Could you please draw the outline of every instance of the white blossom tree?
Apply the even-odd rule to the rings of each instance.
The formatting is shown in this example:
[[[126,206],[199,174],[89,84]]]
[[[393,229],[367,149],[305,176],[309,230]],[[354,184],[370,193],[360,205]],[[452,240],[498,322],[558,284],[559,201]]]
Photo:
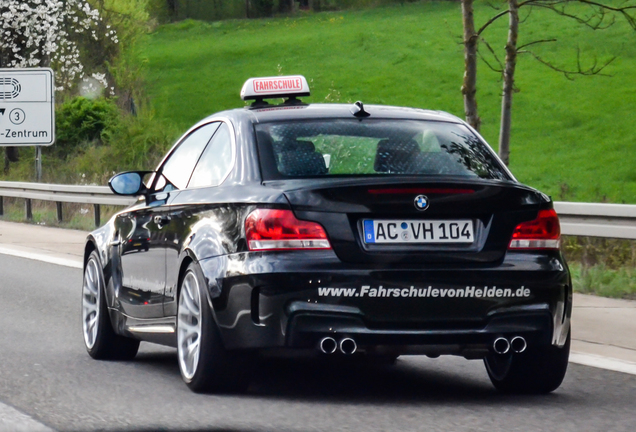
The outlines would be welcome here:
[[[0,0],[0,68],[51,67],[56,73],[56,90],[69,89],[88,74],[107,88],[106,72],[98,70],[86,71],[82,61],[80,42],[87,37],[97,40],[99,36],[105,38],[114,44],[118,43],[116,31],[107,25],[103,25],[99,11],[91,6],[87,0]],[[10,160],[17,160],[16,149],[7,148],[5,156],[5,171]],[[106,34],[97,34],[98,29],[104,29]]]
[[[96,32],[101,21],[100,13],[85,0],[1,0],[0,5],[0,67],[40,67],[51,66],[56,72],[56,82],[59,90],[69,88],[86,75],[81,60],[81,54],[78,42],[85,35],[97,40],[98,36]],[[116,32],[107,26],[107,37],[114,43],[118,42]],[[105,74],[93,71],[93,77],[106,85]]]

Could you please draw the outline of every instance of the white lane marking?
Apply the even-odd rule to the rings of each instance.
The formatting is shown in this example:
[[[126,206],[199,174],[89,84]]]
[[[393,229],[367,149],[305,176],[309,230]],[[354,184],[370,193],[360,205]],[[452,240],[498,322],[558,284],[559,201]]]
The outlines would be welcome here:
[[[84,267],[80,258],[74,259],[69,259],[51,256],[44,254],[29,252],[0,246],[0,254],[4,254],[28,259],[40,261],[63,266],[81,269]]]
[[[37,421],[25,414],[7,405],[0,403],[0,432],[54,432],[52,429]]]
[[[618,359],[596,355],[577,352],[570,352],[569,362],[603,369],[635,375],[636,375],[636,363]]]

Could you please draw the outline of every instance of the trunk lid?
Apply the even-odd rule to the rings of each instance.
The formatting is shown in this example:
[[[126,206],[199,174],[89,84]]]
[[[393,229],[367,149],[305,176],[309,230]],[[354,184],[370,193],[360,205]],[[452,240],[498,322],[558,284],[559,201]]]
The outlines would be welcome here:
[[[484,265],[502,260],[508,248],[513,230],[519,223],[535,218],[539,209],[549,207],[549,198],[533,189],[511,181],[459,180],[428,180],[408,178],[382,178],[346,179],[333,177],[326,179],[286,180],[267,182],[268,186],[282,189],[298,219],[319,222],[326,230],[334,251],[344,263],[391,263],[418,264],[435,263]],[[417,197],[427,205],[425,210],[418,209]],[[380,236],[376,239],[369,239],[371,232]],[[428,231],[427,240],[421,235]]]

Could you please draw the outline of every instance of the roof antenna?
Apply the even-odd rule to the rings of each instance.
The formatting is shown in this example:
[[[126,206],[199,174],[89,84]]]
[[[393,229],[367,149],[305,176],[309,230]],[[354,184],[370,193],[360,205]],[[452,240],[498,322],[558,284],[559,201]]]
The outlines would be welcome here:
[[[353,115],[358,118],[365,118],[370,116],[370,114],[364,110],[364,107],[362,102],[360,101],[356,101],[358,102],[355,102],[353,107],[350,110]]]

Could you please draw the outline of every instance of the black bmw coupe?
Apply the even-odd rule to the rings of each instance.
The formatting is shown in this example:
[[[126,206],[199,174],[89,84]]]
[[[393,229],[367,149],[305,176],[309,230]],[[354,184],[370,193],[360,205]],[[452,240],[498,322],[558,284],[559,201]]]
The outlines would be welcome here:
[[[549,196],[518,182],[479,134],[460,119],[444,112],[361,104],[305,104],[298,98],[310,94],[304,76],[249,79],[240,94],[252,106],[217,113],[197,123],[179,140],[154,171],[121,173],[108,183],[116,194],[138,196],[138,201],[88,236],[85,248],[82,306],[83,336],[88,353],[95,359],[133,359],[142,340],[176,347],[182,378],[193,391],[238,391],[248,387],[252,362],[265,350],[303,350],[325,356],[393,360],[402,355],[458,355],[470,359],[483,359],[494,387],[505,392],[546,393],[557,389],[565,376],[569,357],[572,298],[570,274],[560,249],[560,223]],[[265,101],[277,98],[285,101],[275,105]]]

